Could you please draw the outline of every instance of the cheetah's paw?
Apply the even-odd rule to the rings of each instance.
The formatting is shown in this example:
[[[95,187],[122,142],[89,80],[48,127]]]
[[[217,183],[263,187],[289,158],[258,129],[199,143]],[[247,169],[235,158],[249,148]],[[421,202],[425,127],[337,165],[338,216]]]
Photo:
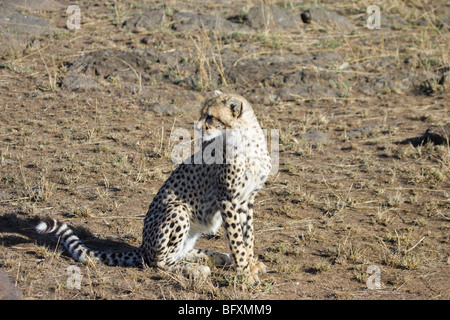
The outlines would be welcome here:
[[[195,271],[193,275],[195,279],[196,278],[206,278],[210,276],[211,274],[210,268],[208,266],[200,265]]]
[[[266,273],[268,269],[266,265],[264,263],[260,262],[257,263],[250,266],[251,273],[254,274]]]

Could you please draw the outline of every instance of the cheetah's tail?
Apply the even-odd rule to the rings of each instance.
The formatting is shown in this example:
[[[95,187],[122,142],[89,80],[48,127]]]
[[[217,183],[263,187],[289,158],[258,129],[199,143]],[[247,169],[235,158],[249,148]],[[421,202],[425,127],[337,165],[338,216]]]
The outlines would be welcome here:
[[[35,228],[38,233],[45,234],[54,234],[64,246],[66,249],[75,260],[81,262],[94,258],[105,264],[110,266],[123,265],[137,265],[142,264],[142,258],[140,252],[140,248],[125,252],[118,252],[108,253],[87,248],[79,238],[67,224],[59,222],[58,220],[47,217],[42,220]]]

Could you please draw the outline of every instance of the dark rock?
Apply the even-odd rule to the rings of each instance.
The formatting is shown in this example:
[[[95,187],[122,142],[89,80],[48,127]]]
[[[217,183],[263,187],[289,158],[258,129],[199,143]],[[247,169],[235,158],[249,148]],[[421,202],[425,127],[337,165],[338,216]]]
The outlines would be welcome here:
[[[51,0],[31,0],[33,1],[27,0],[2,0],[2,4],[15,8],[19,10],[38,11],[56,11],[61,9],[65,6],[57,1]]]
[[[122,88],[141,88],[147,83],[153,83],[166,82],[178,85],[184,85],[190,88],[198,88],[198,75],[195,74],[198,67],[195,61],[190,61],[185,58],[187,53],[181,50],[176,52],[162,53],[150,48],[143,50],[122,51],[120,50],[101,50],[88,53],[80,57],[68,66],[68,72],[72,72],[93,78],[100,78],[113,81],[118,80]],[[183,70],[183,75],[178,72],[179,69]],[[217,78],[219,77],[219,73],[217,72]]]
[[[304,23],[309,24],[310,24],[312,19],[310,10],[309,9],[307,10],[302,13],[301,14],[301,18]]]
[[[157,54],[149,50],[136,50],[129,52],[117,50],[99,50],[84,55],[77,59],[69,66],[69,70],[91,76],[95,76],[106,77],[114,73],[115,71],[133,68],[141,72],[147,69],[150,69],[152,65],[158,58]]]
[[[310,10],[311,20],[316,23],[327,29],[330,28],[334,29],[340,32],[349,33],[354,30],[353,24],[346,18],[334,12],[328,10],[316,8],[311,8]]]
[[[149,10],[141,14],[124,22],[123,27],[127,28],[134,32],[143,32],[150,29],[155,26],[159,25],[164,21],[165,17],[165,10]]]
[[[285,101],[307,100],[311,100],[323,98],[334,98],[342,96],[342,92],[338,89],[334,89],[330,87],[325,86],[316,84],[312,85],[303,85],[299,84],[291,87],[286,87],[278,89],[276,93],[280,100]]]
[[[257,4],[249,10],[247,17],[247,21],[250,26],[255,29],[294,29],[292,30],[298,29],[302,27],[303,23],[300,17],[292,13],[285,11],[280,8],[276,6],[269,6],[261,4]]]
[[[7,30],[14,33],[24,34],[37,36],[49,33],[55,29],[48,21],[37,17],[32,15],[25,15],[10,9],[0,6],[0,28]]]
[[[110,80],[118,78],[125,87],[140,85],[145,82],[149,82],[160,81],[162,77],[161,71],[157,64],[166,58],[162,57],[155,51],[151,49],[143,50],[124,51],[118,50],[101,50],[89,53],[78,58],[68,67],[68,71],[76,73],[84,76],[97,77]]]
[[[328,56],[318,57],[316,61],[311,54],[306,54],[301,57],[293,55],[286,55],[282,57],[276,56],[266,56],[255,59],[242,60],[226,69],[227,81],[234,84],[239,87],[255,87],[272,88],[270,101],[292,101],[304,99],[314,99],[322,97],[341,97],[344,93],[334,84],[340,80],[337,74],[333,72],[329,72],[319,73],[312,69],[298,67],[304,63],[315,64],[319,66],[326,61],[331,62],[342,57],[336,57]]]
[[[399,93],[399,94],[407,92],[413,89],[414,87],[415,76],[409,72],[398,71],[395,73],[382,73],[361,77],[358,82],[354,85],[353,90],[369,96],[381,93],[383,94],[395,92],[393,93]]]
[[[269,85],[273,85],[275,81],[276,82],[283,83],[283,75],[279,72],[285,69],[284,68],[283,63],[272,63],[267,59],[260,59],[256,60],[245,60],[241,61],[227,71],[228,78],[234,83],[238,85],[246,86],[250,84],[256,85],[262,83]]]
[[[237,31],[249,31],[248,27],[242,24],[232,22],[222,18],[218,16],[213,16],[209,15],[197,14],[189,12],[182,12],[176,13],[173,17],[174,25],[173,23],[173,28],[178,31],[185,32],[190,32],[198,30],[204,28],[214,31],[218,33],[229,33]]]
[[[22,51],[27,47],[27,43],[35,37],[46,35],[56,30],[49,22],[45,20],[32,15],[28,15],[22,14],[7,6],[0,2],[0,53],[6,53],[17,50]]]
[[[431,141],[435,143],[436,144],[440,144],[449,145],[450,129],[450,123],[445,124],[447,125],[439,126],[432,126],[426,130],[424,137],[425,142],[426,141]]]
[[[85,76],[78,74],[74,72],[70,72],[65,75],[65,76],[62,82],[62,87],[68,89],[72,91],[84,91],[94,89],[96,89],[100,86],[95,81]]]

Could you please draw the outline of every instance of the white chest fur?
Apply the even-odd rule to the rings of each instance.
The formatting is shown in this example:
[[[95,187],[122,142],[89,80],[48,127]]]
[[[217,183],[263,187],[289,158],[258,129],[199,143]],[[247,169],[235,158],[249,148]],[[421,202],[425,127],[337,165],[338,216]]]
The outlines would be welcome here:
[[[261,128],[255,125],[247,129],[235,130],[226,131],[226,159],[227,163],[232,163],[242,170],[242,174],[245,181],[242,189],[239,193],[239,201],[246,201],[254,191],[258,190],[262,187],[268,176],[271,167],[270,158],[268,154],[265,136]]]

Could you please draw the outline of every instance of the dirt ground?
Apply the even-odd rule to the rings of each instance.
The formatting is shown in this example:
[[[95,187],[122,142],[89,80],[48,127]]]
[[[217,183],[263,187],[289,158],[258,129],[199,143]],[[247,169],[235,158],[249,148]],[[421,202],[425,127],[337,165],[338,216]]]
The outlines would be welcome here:
[[[447,1],[377,1],[381,14],[381,29],[366,28],[370,1],[266,1],[264,7],[257,1],[72,1],[35,1],[31,7],[23,1],[7,0],[0,7],[0,143],[0,268],[27,299],[268,299],[450,299],[450,187],[450,154],[448,140],[433,142],[423,136],[429,127],[442,128],[449,123],[449,6]],[[242,286],[232,269],[212,267],[212,277],[199,282],[153,268],[115,267],[75,263],[53,238],[36,234],[33,229],[39,219],[48,215],[72,225],[86,244],[97,249],[115,250],[140,246],[143,216],[158,189],[176,166],[170,159],[176,141],[169,139],[176,128],[192,130],[202,101],[214,89],[242,94],[252,103],[263,128],[279,130],[279,168],[257,197],[255,207],[255,254],[270,268],[257,287]],[[204,235],[196,246],[227,252],[223,230],[214,235]],[[68,5],[80,7],[81,29],[67,29]],[[73,269],[81,276],[78,288]]]

